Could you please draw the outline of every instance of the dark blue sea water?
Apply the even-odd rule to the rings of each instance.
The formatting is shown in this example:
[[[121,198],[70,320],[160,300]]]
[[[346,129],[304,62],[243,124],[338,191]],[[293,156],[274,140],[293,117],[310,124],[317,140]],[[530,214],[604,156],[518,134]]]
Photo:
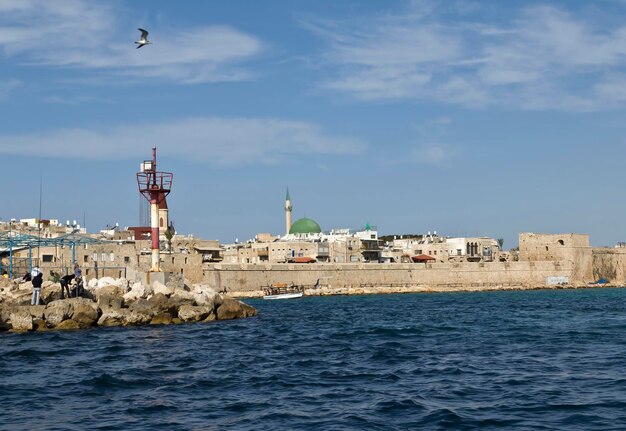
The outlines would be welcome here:
[[[317,297],[285,301],[249,300],[259,311],[259,317],[242,320],[175,326],[95,329],[86,331],[16,334],[0,334],[0,430],[123,430],[319,430],[494,429],[626,430],[626,289],[577,290]]]

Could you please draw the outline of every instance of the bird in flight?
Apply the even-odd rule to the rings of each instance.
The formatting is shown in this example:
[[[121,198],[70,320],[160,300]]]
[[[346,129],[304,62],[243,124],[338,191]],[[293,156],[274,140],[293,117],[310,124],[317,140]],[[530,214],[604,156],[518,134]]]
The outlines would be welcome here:
[[[145,30],[141,28],[137,29],[141,32],[141,36],[139,41],[133,42],[138,45],[137,48],[138,49],[144,46],[145,45],[153,43],[147,40],[147,37],[149,33]]]

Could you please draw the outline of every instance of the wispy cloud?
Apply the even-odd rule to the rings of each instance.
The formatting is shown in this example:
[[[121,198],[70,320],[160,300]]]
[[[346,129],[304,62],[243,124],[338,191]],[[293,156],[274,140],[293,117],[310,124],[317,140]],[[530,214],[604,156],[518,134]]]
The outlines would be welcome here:
[[[337,155],[356,154],[365,150],[365,144],[355,138],[325,134],[318,126],[310,123],[269,118],[230,118],[208,117],[178,120],[167,123],[123,125],[104,130],[72,128],[17,135],[0,135],[0,154],[83,159],[124,159],[142,157],[151,146],[157,146],[159,150],[171,156],[189,161],[231,166],[262,164],[275,164],[293,157],[305,155]]]
[[[417,163],[433,165],[441,165],[457,155],[458,151],[456,148],[447,144],[437,143],[428,143],[416,146],[411,153],[411,161]]]
[[[308,20],[304,26],[327,40],[327,48],[322,57],[332,72],[320,85],[324,88],[347,93],[364,100],[414,99],[470,106],[501,105],[518,109],[596,110],[622,106],[625,101],[621,91],[612,92],[623,80],[621,73],[626,66],[626,25],[609,25],[593,14],[553,7],[527,7],[517,10],[512,19],[504,22],[480,22],[475,16],[437,2],[416,2],[406,14],[340,23],[326,20]]]
[[[5,56],[14,57],[23,64],[40,65],[96,70],[122,76],[166,79],[186,83],[250,79],[251,74],[240,64],[262,51],[262,43],[255,37],[227,26],[211,26],[171,29],[150,25],[151,37],[154,44],[136,51],[133,42],[140,34],[119,9],[115,10],[111,4],[81,0],[6,0],[0,3],[0,50]]]

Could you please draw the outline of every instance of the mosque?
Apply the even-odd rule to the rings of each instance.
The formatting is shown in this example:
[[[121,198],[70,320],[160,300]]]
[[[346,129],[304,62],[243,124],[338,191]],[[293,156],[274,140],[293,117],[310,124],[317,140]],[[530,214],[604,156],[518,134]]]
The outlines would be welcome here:
[[[285,212],[286,224],[285,235],[307,236],[313,234],[321,234],[322,232],[320,225],[315,221],[309,218],[304,217],[297,220],[292,224],[292,209],[291,200],[289,192],[287,188],[285,204]]]
[[[291,262],[300,263],[325,262],[378,262],[381,250],[376,229],[368,225],[364,228],[359,230],[343,229],[334,229],[325,233],[315,220],[305,217],[299,219],[292,223],[292,201],[288,189],[285,200],[285,235],[257,234],[254,240],[224,246],[224,263],[233,263]]]

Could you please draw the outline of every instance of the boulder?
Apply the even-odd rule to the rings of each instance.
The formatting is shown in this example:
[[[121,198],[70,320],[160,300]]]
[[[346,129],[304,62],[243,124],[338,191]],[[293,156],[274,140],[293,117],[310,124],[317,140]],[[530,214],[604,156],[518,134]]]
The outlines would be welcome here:
[[[11,325],[13,331],[29,331],[33,329],[33,318],[30,313],[27,309],[22,308],[11,313],[9,318]]]
[[[153,314],[139,313],[133,313],[126,309],[123,310],[128,312],[124,314],[124,326],[130,326],[145,325],[150,323],[153,317]]]
[[[46,305],[44,312],[44,317],[48,325],[52,327],[56,327],[58,325],[64,320],[68,319],[72,316],[73,307],[69,300],[58,300],[50,303]]]
[[[170,299],[174,299],[177,301],[181,301],[181,303],[193,303],[194,299],[194,294],[185,290],[181,289],[176,289],[172,295],[171,294]]]
[[[178,316],[182,321],[187,322],[195,322],[203,320],[207,318],[212,310],[208,309],[207,307],[188,305],[182,305],[178,311]]]
[[[217,307],[216,312],[216,318],[219,320],[225,320],[249,317],[257,315],[257,311],[255,308],[235,299],[228,297],[224,297],[222,304]]]
[[[128,314],[128,309],[110,309],[104,312],[103,313],[98,320],[97,324],[100,326],[124,326],[126,323],[126,314]]]
[[[158,281],[154,281],[152,284],[152,288],[155,295],[156,294],[161,293],[168,297],[172,295],[173,294],[175,290],[173,286],[165,285]]]
[[[122,296],[113,295],[109,294],[104,294],[99,296],[98,301],[98,305],[103,311],[111,309],[116,310],[122,308],[124,304],[124,301]]]
[[[98,279],[95,287],[99,288],[99,289],[111,286],[120,287],[121,287],[120,281],[119,279],[117,280],[110,277],[103,277],[99,279]],[[91,279],[90,281],[90,286],[91,284]]]
[[[171,305],[168,298],[164,294],[160,293],[152,296],[148,299],[149,304],[150,304],[154,314],[158,314],[166,312],[172,314],[170,311]]]
[[[46,307],[45,305],[31,305],[26,307],[26,308],[34,319],[44,319],[44,314]]]
[[[99,316],[97,309],[87,304],[80,303],[74,306],[71,321],[75,322],[79,327],[84,328],[93,326],[97,323]]]
[[[47,323],[42,319],[33,319],[33,329],[36,331],[42,332],[43,331],[47,331],[48,329]]]
[[[172,323],[172,315],[169,313],[159,313],[153,317],[149,323],[152,325],[159,324],[163,324],[167,325]]]
[[[209,322],[214,321],[216,320],[216,316],[215,312],[211,311],[207,317],[202,321],[205,322]]]
[[[139,282],[135,282],[132,286],[130,290],[123,295],[124,301],[131,302],[137,299],[142,298],[147,298],[148,295],[152,293],[151,289],[147,289],[144,285]]]
[[[144,324],[150,323],[155,313],[149,301],[145,299],[141,298],[129,305],[130,316],[128,322],[128,323],[133,325]]]
[[[47,304],[53,301],[60,300],[61,290],[60,284],[56,283],[52,283],[48,284],[44,283],[40,292],[40,300],[43,304]]]
[[[122,298],[125,293],[124,289],[118,286],[114,285],[110,285],[95,289],[94,291],[96,299],[96,302],[100,303],[100,298],[104,296],[110,296]]]
[[[57,325],[55,329],[62,330],[73,330],[81,328],[80,324],[72,319],[69,319],[62,322],[58,325]]]

